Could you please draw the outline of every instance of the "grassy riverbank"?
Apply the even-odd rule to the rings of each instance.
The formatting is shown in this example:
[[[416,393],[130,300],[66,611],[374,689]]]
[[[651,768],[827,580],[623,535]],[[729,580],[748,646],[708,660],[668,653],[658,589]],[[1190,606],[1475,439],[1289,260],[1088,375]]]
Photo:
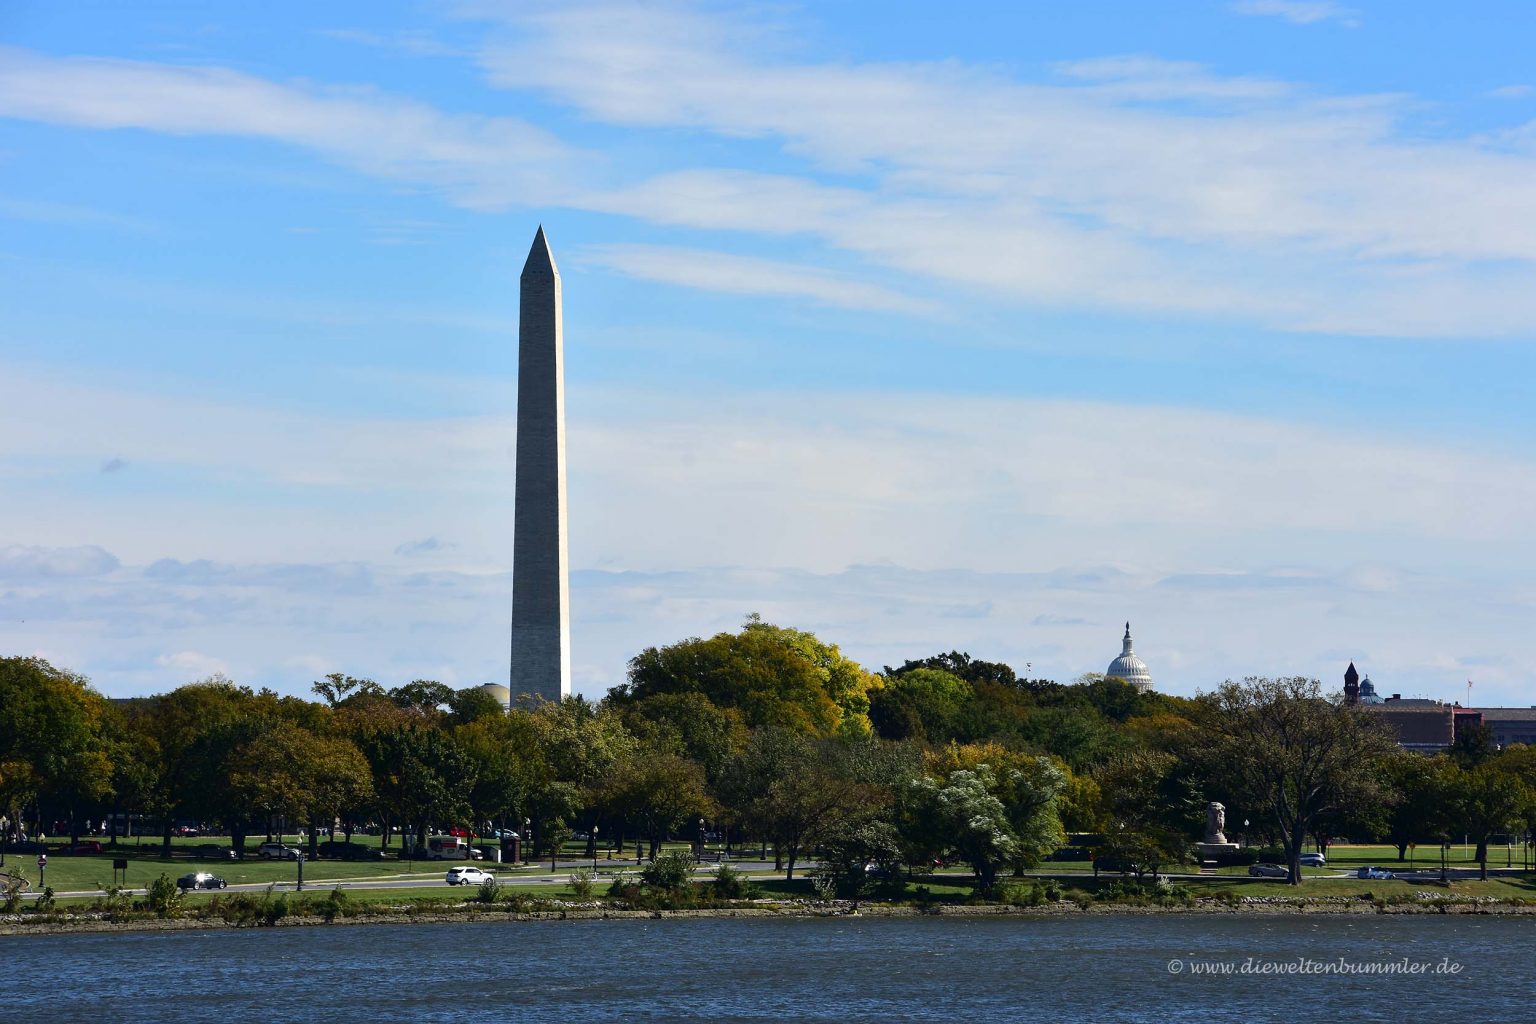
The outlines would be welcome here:
[[[672,892],[630,887],[622,897],[590,892],[579,879],[561,884],[507,886],[495,891],[435,887],[362,890],[320,889],[304,892],[192,893],[156,904],[151,898],[114,895],[105,898],[64,900],[0,915],[0,934],[411,922],[617,918],[653,916],[823,916],[855,913],[871,915],[1137,913],[1459,913],[1536,915],[1536,881],[1523,878],[1457,881],[1446,887],[1393,880],[1314,879],[1299,887],[1219,876],[1168,885],[1140,884],[1122,879],[1014,879],[985,899],[959,880],[940,876],[861,900],[824,899],[811,880],[755,880],[744,898],[719,899],[710,883],[700,882]]]

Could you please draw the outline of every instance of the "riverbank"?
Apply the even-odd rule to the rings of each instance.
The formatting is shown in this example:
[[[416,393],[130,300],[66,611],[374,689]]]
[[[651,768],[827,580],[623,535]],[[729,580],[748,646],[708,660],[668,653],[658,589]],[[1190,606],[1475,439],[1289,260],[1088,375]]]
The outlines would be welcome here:
[[[239,919],[197,914],[163,917],[133,912],[115,915],[100,911],[0,915],[0,936],[189,931],[238,929],[418,924],[586,921],[827,918],[848,917],[988,917],[1200,915],[1459,915],[1536,917],[1536,903],[1426,895],[1421,899],[1396,901],[1295,897],[1253,897],[1236,901],[1199,899],[1187,905],[1081,902],[1066,899],[1035,906],[1001,904],[915,905],[861,901],[795,902],[681,909],[643,909],[552,902],[527,910],[468,902],[428,909],[419,905],[373,906],[355,913],[295,913]]]

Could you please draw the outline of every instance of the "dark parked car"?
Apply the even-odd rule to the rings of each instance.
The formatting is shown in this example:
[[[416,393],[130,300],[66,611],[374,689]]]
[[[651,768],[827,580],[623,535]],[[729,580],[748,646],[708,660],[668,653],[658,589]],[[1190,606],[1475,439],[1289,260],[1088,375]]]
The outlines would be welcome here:
[[[386,856],[385,852],[381,849],[359,843],[330,840],[318,843],[317,852],[320,857],[354,861],[384,860]]]
[[[237,854],[234,848],[217,844],[201,844],[191,848],[193,856],[203,859],[237,860]]]
[[[195,889],[223,889],[228,885],[225,880],[207,872],[196,872],[181,876],[177,881],[177,886],[183,891]]]
[[[47,853],[48,849],[43,842],[32,840],[23,840],[6,843],[4,848],[7,853]]]
[[[61,852],[74,855],[89,854],[100,854],[105,851],[102,842],[92,840],[78,842],[73,845],[64,848]]]

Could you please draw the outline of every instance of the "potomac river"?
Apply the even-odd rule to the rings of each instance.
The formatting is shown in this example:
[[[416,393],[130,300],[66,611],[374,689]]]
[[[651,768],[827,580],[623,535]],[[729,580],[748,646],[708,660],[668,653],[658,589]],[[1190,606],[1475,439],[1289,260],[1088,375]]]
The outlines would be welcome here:
[[[418,1022],[545,1021],[632,1024],[678,1021],[1067,1022],[1300,1022],[1524,1021],[1532,1019],[1536,919],[1460,916],[1095,914],[990,918],[963,917],[655,920],[418,924],[11,937],[0,940],[9,980],[4,1001],[10,1020],[221,1021],[381,1020]]]

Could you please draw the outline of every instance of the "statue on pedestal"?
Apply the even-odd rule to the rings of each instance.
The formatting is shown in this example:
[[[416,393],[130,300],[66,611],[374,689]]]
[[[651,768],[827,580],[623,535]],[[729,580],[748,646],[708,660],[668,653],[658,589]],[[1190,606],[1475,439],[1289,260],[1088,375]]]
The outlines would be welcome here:
[[[1224,805],[1219,802],[1211,801],[1207,806],[1207,822],[1204,843],[1209,844],[1227,844],[1227,840],[1224,835],[1225,811]]]

